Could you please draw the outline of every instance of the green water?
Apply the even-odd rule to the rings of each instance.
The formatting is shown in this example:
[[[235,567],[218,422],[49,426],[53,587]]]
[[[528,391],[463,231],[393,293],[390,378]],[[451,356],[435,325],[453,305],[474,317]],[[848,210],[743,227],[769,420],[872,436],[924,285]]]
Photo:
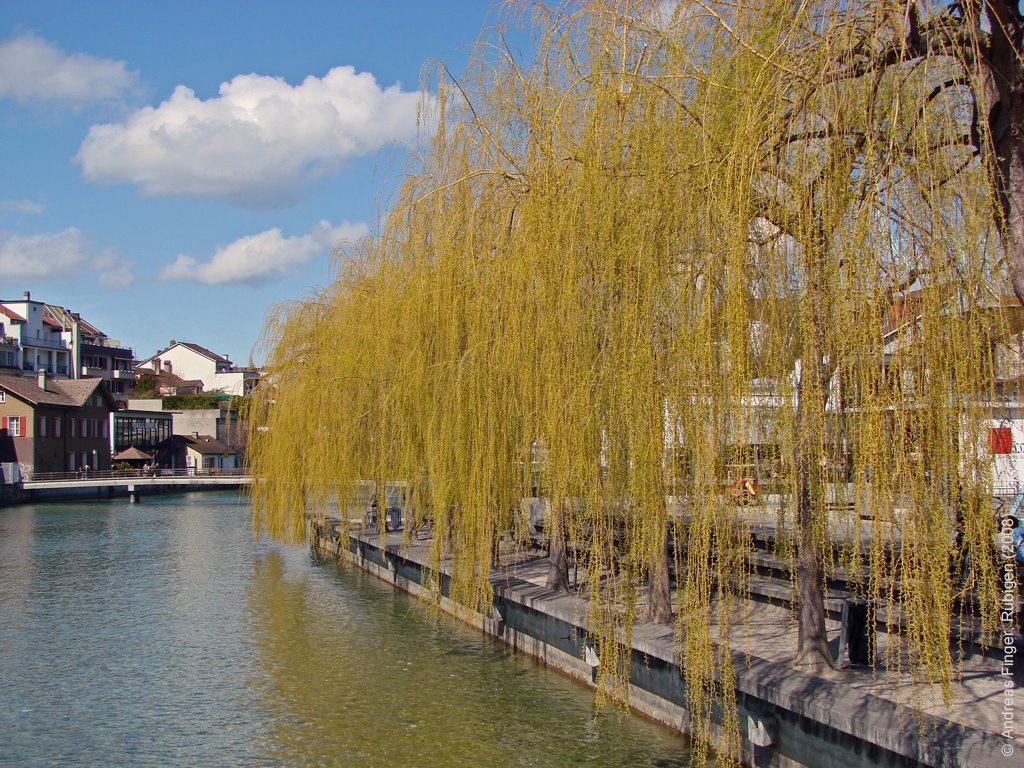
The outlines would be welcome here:
[[[0,766],[445,766],[687,766],[685,742],[659,727],[618,711],[594,712],[593,693],[530,661],[357,570],[320,559],[307,550],[252,540],[247,502],[233,492],[147,497],[137,506],[120,501],[22,506],[0,510]]]

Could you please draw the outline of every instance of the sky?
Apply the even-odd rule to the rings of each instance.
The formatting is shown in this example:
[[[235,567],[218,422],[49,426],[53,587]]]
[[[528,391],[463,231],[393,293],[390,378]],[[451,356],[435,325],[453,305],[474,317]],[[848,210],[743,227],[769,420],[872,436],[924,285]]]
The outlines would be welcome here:
[[[371,233],[416,141],[420,73],[426,61],[439,60],[460,76],[481,31],[496,19],[489,0],[304,0],[294,3],[266,0],[97,0],[0,0],[0,300],[31,298],[71,309],[144,359],[176,340],[198,343],[241,364],[264,361],[259,339],[268,313],[280,303],[307,296],[330,281],[332,252],[340,243]]]

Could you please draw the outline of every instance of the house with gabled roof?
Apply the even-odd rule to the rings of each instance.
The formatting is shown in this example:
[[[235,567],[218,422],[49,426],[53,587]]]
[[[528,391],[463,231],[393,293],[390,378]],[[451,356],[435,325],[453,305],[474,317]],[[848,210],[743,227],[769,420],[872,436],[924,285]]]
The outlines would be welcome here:
[[[183,467],[198,472],[238,468],[241,464],[236,449],[210,435],[205,435],[195,432],[187,435],[174,434],[158,445],[158,452],[162,465],[178,468]]]
[[[23,476],[49,472],[111,469],[111,458],[109,432],[109,418],[116,405],[104,381],[98,378],[70,380],[50,377],[45,370],[40,370],[35,377],[0,375],[0,462],[17,462]]]
[[[141,372],[144,368],[155,372],[169,373],[186,380],[202,380],[203,388],[207,392],[220,390],[229,395],[242,395],[248,392],[259,379],[259,373],[255,370],[239,368],[225,355],[220,355],[196,343],[177,341],[172,339],[168,347],[147,359],[137,362],[136,369]]]

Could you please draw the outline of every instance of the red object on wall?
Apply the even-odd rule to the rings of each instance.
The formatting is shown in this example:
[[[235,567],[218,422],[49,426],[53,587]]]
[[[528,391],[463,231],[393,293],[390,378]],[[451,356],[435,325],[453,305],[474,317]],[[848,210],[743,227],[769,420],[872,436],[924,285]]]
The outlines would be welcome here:
[[[1006,455],[1012,453],[1012,435],[1010,427],[993,427],[989,429],[989,443],[992,454],[997,455]]]

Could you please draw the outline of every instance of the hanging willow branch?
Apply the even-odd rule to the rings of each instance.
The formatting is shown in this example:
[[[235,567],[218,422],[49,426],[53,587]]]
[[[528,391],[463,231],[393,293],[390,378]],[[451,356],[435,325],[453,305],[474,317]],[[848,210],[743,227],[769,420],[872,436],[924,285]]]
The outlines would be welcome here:
[[[377,238],[354,246],[330,288],[284,307],[269,327],[268,378],[251,443],[256,527],[280,538],[300,539],[307,511],[356,508],[398,483],[410,504],[412,525],[434,521],[433,566],[449,568],[454,600],[487,611],[497,539],[520,526],[529,497],[541,497],[552,545],[552,587],[568,588],[565,550],[577,550],[602,696],[625,697],[631,631],[644,601],[654,619],[674,623],[697,738],[707,744],[714,706],[726,714],[721,759],[736,759],[740,751],[728,637],[735,607],[747,595],[752,526],[770,524],[794,575],[799,642],[794,661],[810,669],[829,664],[823,600],[827,581],[841,567],[857,594],[905,630],[890,662],[909,658],[921,681],[950,688],[957,664],[949,633],[974,588],[984,628],[997,626],[989,461],[982,438],[1001,373],[996,350],[1020,320],[1004,304],[1000,191],[977,151],[955,149],[956,138],[971,135],[970,73],[957,58],[934,57],[896,40],[889,4],[765,2],[758,4],[615,2],[536,10],[533,63],[515,62],[503,40],[483,46],[463,82],[438,82],[438,125],[421,167],[409,173]],[[950,576],[952,545],[966,566]],[[742,479],[760,482],[754,498]]]

